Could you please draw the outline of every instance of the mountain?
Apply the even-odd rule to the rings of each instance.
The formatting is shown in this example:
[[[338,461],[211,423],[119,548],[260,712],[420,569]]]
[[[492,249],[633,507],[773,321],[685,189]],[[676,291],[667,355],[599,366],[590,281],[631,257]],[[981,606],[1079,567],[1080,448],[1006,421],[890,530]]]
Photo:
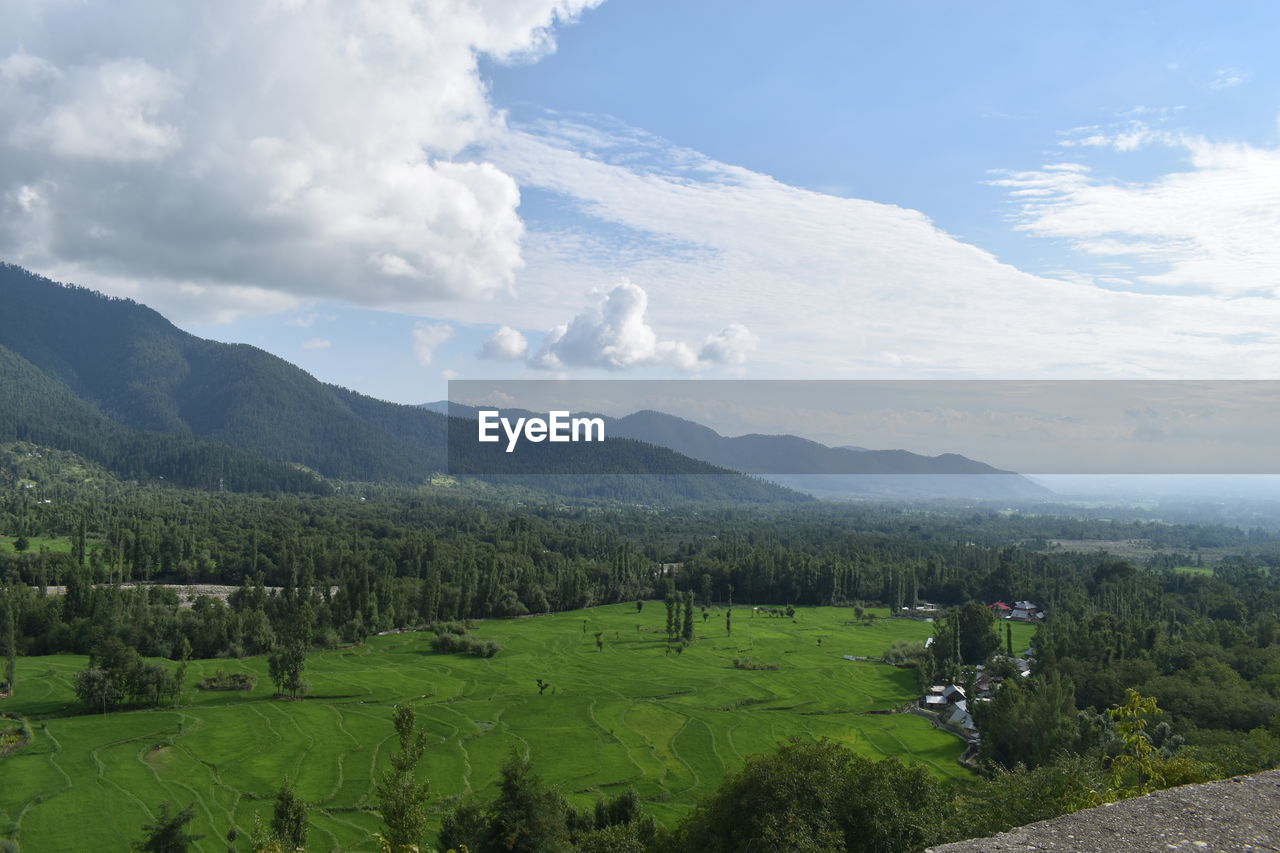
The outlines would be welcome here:
[[[448,417],[416,407],[390,403],[319,381],[291,363],[252,346],[207,341],[180,330],[154,310],[130,300],[107,297],[87,289],[59,284],[9,264],[0,267],[0,440],[24,439],[80,454],[129,477],[165,477],[185,485],[262,490],[322,490],[329,487],[316,476],[359,481],[418,483],[447,468]],[[764,501],[803,499],[795,492],[637,441],[611,443],[608,471],[621,473],[591,479],[592,469],[562,480],[524,476],[517,482],[566,494],[659,502],[665,498]],[[715,474],[682,482],[629,477],[657,470],[669,477]]]
[[[164,479],[175,485],[238,491],[281,491],[327,493],[333,490],[327,482],[305,470],[221,443],[128,428],[107,418],[93,404],[75,395],[65,383],[47,374],[4,345],[0,347],[0,440],[17,440],[76,452],[130,479]]]
[[[833,447],[792,435],[749,434],[735,437],[723,436],[704,425],[662,412],[643,410],[618,418],[603,416],[608,438],[628,438],[668,448],[681,454],[720,467],[756,475],[789,487],[828,497],[863,495],[887,497],[928,497],[1005,499],[1045,497],[1053,492],[1024,477],[954,453],[928,456],[901,450],[871,450],[849,445]],[[423,408],[473,419],[478,409],[442,401],[424,404]],[[503,410],[507,416],[528,416],[534,413],[521,410]]]

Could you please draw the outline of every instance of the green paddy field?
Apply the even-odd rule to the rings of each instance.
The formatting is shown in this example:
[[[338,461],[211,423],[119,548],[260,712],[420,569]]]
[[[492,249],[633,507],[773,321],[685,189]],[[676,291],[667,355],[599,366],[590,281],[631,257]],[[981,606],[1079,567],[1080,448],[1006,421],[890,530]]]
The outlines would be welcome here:
[[[732,637],[726,636],[724,609],[697,625],[698,640],[681,655],[665,652],[665,607],[649,601],[639,614],[633,604],[477,624],[474,634],[500,642],[504,651],[493,659],[438,655],[429,650],[430,634],[406,633],[374,637],[358,647],[313,653],[306,662],[311,694],[302,701],[273,700],[265,659],[192,661],[183,698],[176,708],[84,714],[73,696],[72,677],[87,661],[78,655],[19,659],[18,691],[0,709],[27,717],[32,743],[0,761],[0,838],[14,838],[25,851],[126,850],[165,800],[179,807],[196,803],[200,850],[227,850],[229,829],[236,827],[243,850],[255,813],[267,815],[282,776],[292,776],[311,808],[310,850],[369,850],[379,822],[370,799],[373,782],[396,745],[389,717],[394,703],[412,702],[433,743],[419,770],[431,781],[435,820],[461,796],[489,796],[500,764],[513,748],[531,753],[536,770],[579,806],[634,785],[658,821],[671,825],[749,755],[770,750],[791,736],[829,736],[871,757],[890,755],[921,763],[938,776],[962,777],[961,741],[911,714],[874,712],[899,708],[916,696],[914,673],[882,664],[846,661],[842,655],[877,656],[895,641],[930,636],[931,624],[881,618],[870,625],[854,624],[849,608],[801,608],[794,622],[734,607]],[[259,682],[252,692],[203,692],[189,685],[219,669],[255,673]],[[779,667],[775,670],[738,670],[735,658]],[[1034,628],[1017,624],[1014,641],[1024,649]],[[552,685],[539,696],[537,678]]]

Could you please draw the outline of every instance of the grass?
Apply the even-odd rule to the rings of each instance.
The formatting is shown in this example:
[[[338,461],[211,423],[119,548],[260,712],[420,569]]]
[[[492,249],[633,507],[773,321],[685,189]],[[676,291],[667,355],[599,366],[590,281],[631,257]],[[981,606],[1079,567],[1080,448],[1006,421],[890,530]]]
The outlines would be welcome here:
[[[880,664],[845,661],[842,654],[876,656],[896,640],[923,640],[933,627],[916,621],[881,619],[868,626],[850,624],[850,609],[801,608],[795,621],[751,615],[750,608],[734,608],[733,637],[726,636],[722,609],[698,626],[699,639],[681,655],[665,654],[663,605],[650,601],[638,615],[633,604],[479,624],[474,633],[505,648],[492,660],[430,653],[427,634],[411,633],[375,637],[358,647],[311,654],[306,666],[312,694],[303,701],[272,700],[265,659],[193,661],[188,685],[221,669],[254,673],[259,682],[252,692],[187,690],[178,708],[82,715],[71,690],[72,678],[86,663],[80,655],[19,659],[18,693],[0,708],[28,716],[34,736],[32,743],[0,763],[0,837],[12,834],[28,850],[117,849],[137,837],[163,801],[196,804],[199,850],[224,850],[230,826],[246,838],[255,814],[267,815],[282,776],[291,775],[311,809],[311,850],[368,850],[379,821],[371,809],[371,786],[395,745],[390,719],[393,704],[412,701],[433,743],[419,770],[432,781],[433,826],[457,797],[492,794],[499,765],[513,748],[530,751],[537,771],[580,807],[634,785],[656,818],[670,825],[750,755],[771,750],[791,736],[830,736],[871,757],[891,755],[922,763],[937,776],[962,778],[968,773],[955,762],[963,744],[912,714],[866,714],[903,705],[915,696],[914,673]],[[775,672],[734,669],[732,659],[745,657],[779,666]],[[1015,624],[1015,643],[1024,648],[1033,626]],[[603,631],[604,649],[596,651],[596,631]],[[552,685],[539,696],[538,677]]]
[[[47,537],[33,536],[28,538],[27,553],[38,554],[42,548],[47,550],[51,553],[71,553],[74,546],[73,540],[69,537]],[[16,552],[14,545],[17,537],[4,535],[0,535],[0,553],[12,553]]]

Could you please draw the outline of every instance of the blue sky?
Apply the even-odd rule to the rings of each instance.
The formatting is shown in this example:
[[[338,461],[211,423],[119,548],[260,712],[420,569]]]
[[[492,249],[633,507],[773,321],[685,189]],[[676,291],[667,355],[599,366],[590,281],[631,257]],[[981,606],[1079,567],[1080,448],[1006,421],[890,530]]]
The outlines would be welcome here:
[[[0,38],[1,256],[52,276],[140,299],[198,335],[259,345],[330,381],[401,403],[441,398],[448,378],[1238,378],[1274,376],[1280,365],[1280,73],[1274,47],[1280,11],[1273,3],[813,3],[517,0],[496,4],[395,1],[371,10],[320,0],[304,4],[196,3],[178,9],[144,2],[93,5],[2,3],[11,31]]]

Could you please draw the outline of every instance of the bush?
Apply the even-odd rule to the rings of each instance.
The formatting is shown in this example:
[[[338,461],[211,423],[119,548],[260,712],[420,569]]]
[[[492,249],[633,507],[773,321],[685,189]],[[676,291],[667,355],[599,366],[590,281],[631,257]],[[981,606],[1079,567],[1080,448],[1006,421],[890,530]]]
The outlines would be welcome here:
[[[464,654],[484,658],[492,658],[501,651],[501,646],[493,640],[482,640],[466,633],[458,634],[447,632],[438,634],[432,642],[433,651],[443,654]]]
[[[239,672],[227,673],[220,669],[213,675],[200,680],[197,684],[197,688],[203,690],[232,690],[245,691],[252,690],[256,683],[256,677],[248,673]]]

